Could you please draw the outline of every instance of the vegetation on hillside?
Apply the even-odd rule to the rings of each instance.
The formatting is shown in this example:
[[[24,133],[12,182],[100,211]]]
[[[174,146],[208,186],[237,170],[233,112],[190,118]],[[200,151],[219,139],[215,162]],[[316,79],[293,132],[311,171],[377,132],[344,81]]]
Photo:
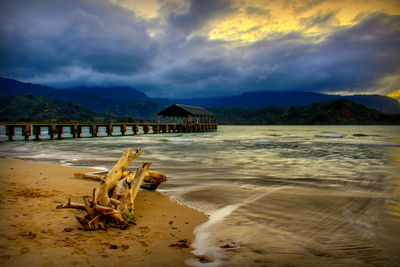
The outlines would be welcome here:
[[[342,98],[343,99],[328,101],[307,106],[296,106],[278,107],[270,106],[255,110],[242,108],[216,108],[210,109],[217,115],[219,124],[280,125],[320,125],[339,124],[343,125],[350,124],[400,124],[400,114],[396,115],[388,115]],[[92,111],[78,104],[67,101],[39,96],[29,95],[20,96],[6,95],[0,95],[0,121],[116,121],[124,121],[128,122],[141,121],[155,121],[157,113],[166,107],[166,105],[160,104],[156,104],[145,101],[136,101],[116,103],[106,108],[104,113]]]
[[[333,100],[306,106],[290,106],[282,107],[270,106],[254,110],[250,109],[236,108],[216,108],[210,109],[217,115],[219,124],[260,125],[329,125],[376,124],[400,124],[400,114],[394,115],[390,115],[384,114],[374,109],[367,108],[363,105],[357,104],[346,99],[342,98],[343,99]]]
[[[67,101],[48,98],[46,97],[30,95],[19,96],[1,95],[0,98],[0,121],[91,121],[104,119],[104,115],[99,113],[94,112],[77,104]]]

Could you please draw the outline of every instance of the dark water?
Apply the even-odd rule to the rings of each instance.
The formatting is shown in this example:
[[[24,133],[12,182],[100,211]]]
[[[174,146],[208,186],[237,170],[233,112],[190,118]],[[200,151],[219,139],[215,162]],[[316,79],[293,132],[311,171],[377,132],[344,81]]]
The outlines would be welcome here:
[[[160,191],[178,201],[203,211],[209,215],[209,221],[197,228],[193,253],[208,259],[209,263],[201,263],[195,258],[187,260],[187,264],[211,266],[254,266],[293,265],[298,266],[363,265],[400,266],[400,127],[396,126],[222,126],[215,133],[145,135],[118,137],[67,139],[61,141],[23,142],[0,142],[0,156],[67,165],[110,168],[127,148],[140,147],[144,152],[139,161],[153,161],[151,169],[164,172],[169,176],[169,181],[161,186]],[[233,248],[224,249],[219,247],[230,243]]]

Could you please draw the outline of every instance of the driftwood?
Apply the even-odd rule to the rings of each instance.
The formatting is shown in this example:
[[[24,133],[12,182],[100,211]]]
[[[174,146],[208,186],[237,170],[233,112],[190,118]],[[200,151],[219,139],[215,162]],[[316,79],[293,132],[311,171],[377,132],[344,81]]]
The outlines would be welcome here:
[[[130,163],[141,155],[142,151],[138,148],[135,153],[128,149],[110,171],[106,175],[101,177],[98,189],[94,188],[91,200],[88,195],[83,197],[83,204],[72,202],[70,198],[67,203],[57,206],[57,209],[68,208],[83,210],[87,212],[86,217],[76,217],[85,230],[107,229],[109,227],[118,227],[125,230],[129,224],[134,224],[134,201],[151,163],[146,162],[134,172],[127,173],[126,170]]]
[[[152,190],[156,190],[159,185],[164,182],[168,180],[167,176],[164,174],[159,172],[153,171],[147,171],[144,177],[143,183],[141,186],[142,189]],[[88,179],[93,180],[100,181],[104,178],[104,174],[92,173],[74,173],[75,177],[81,179]],[[125,171],[122,176],[124,177],[130,174],[132,172]]]

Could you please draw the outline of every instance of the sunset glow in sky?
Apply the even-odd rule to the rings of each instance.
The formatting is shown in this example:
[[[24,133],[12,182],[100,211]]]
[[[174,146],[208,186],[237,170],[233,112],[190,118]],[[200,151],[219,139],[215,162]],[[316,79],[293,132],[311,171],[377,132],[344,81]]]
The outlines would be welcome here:
[[[0,76],[62,88],[84,85],[89,86],[128,85],[140,90],[151,96],[164,97],[182,97],[228,95],[251,91],[305,91],[348,94],[377,93],[399,98],[400,82],[400,1],[354,0],[231,0],[65,0],[2,0],[0,6]]]

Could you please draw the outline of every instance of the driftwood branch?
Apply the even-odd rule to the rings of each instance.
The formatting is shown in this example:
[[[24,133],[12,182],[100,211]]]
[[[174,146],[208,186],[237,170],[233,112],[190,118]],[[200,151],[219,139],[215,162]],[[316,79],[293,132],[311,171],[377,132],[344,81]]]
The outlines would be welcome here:
[[[71,199],[69,198],[67,203],[65,204],[58,205],[56,208],[59,209],[66,208],[70,208],[83,210],[85,211],[86,209],[84,204],[77,203],[71,202]]]
[[[71,202],[70,198],[66,204],[58,205],[56,209],[69,208],[83,210],[87,213],[85,217],[81,217],[77,216],[76,218],[85,230],[107,229],[109,227],[118,227],[122,229],[127,228],[129,224],[134,224],[134,201],[141,186],[146,177],[152,184],[156,184],[157,187],[159,183],[167,180],[167,177],[163,174],[155,172],[147,172],[151,162],[146,162],[134,172],[125,172],[130,163],[141,155],[142,151],[138,148],[135,153],[128,149],[110,171],[105,175],[100,177],[92,174],[75,174],[75,176],[81,178],[98,179],[100,182],[98,189],[94,188],[91,197],[87,196],[83,196],[83,204]]]
[[[85,173],[76,173],[73,175],[77,178],[82,179],[86,179],[99,180],[99,181],[103,179],[104,176],[95,174]]]
[[[143,182],[141,188],[151,190],[156,190],[159,185],[164,182],[168,180],[167,176],[164,174],[160,172],[154,171],[147,171],[144,177]],[[104,179],[104,175],[97,174],[93,173],[74,173],[75,177],[79,179],[86,179],[100,181]],[[129,175],[133,175],[136,173],[134,172],[129,172],[125,171],[121,177],[125,177]]]
[[[138,148],[135,154],[129,149],[123,154],[119,160],[104,178],[100,182],[99,191],[97,197],[98,202],[102,205],[110,207],[112,205],[110,201],[109,196],[110,191],[114,186],[117,181],[121,179],[123,174],[131,162],[142,154],[142,151]]]

